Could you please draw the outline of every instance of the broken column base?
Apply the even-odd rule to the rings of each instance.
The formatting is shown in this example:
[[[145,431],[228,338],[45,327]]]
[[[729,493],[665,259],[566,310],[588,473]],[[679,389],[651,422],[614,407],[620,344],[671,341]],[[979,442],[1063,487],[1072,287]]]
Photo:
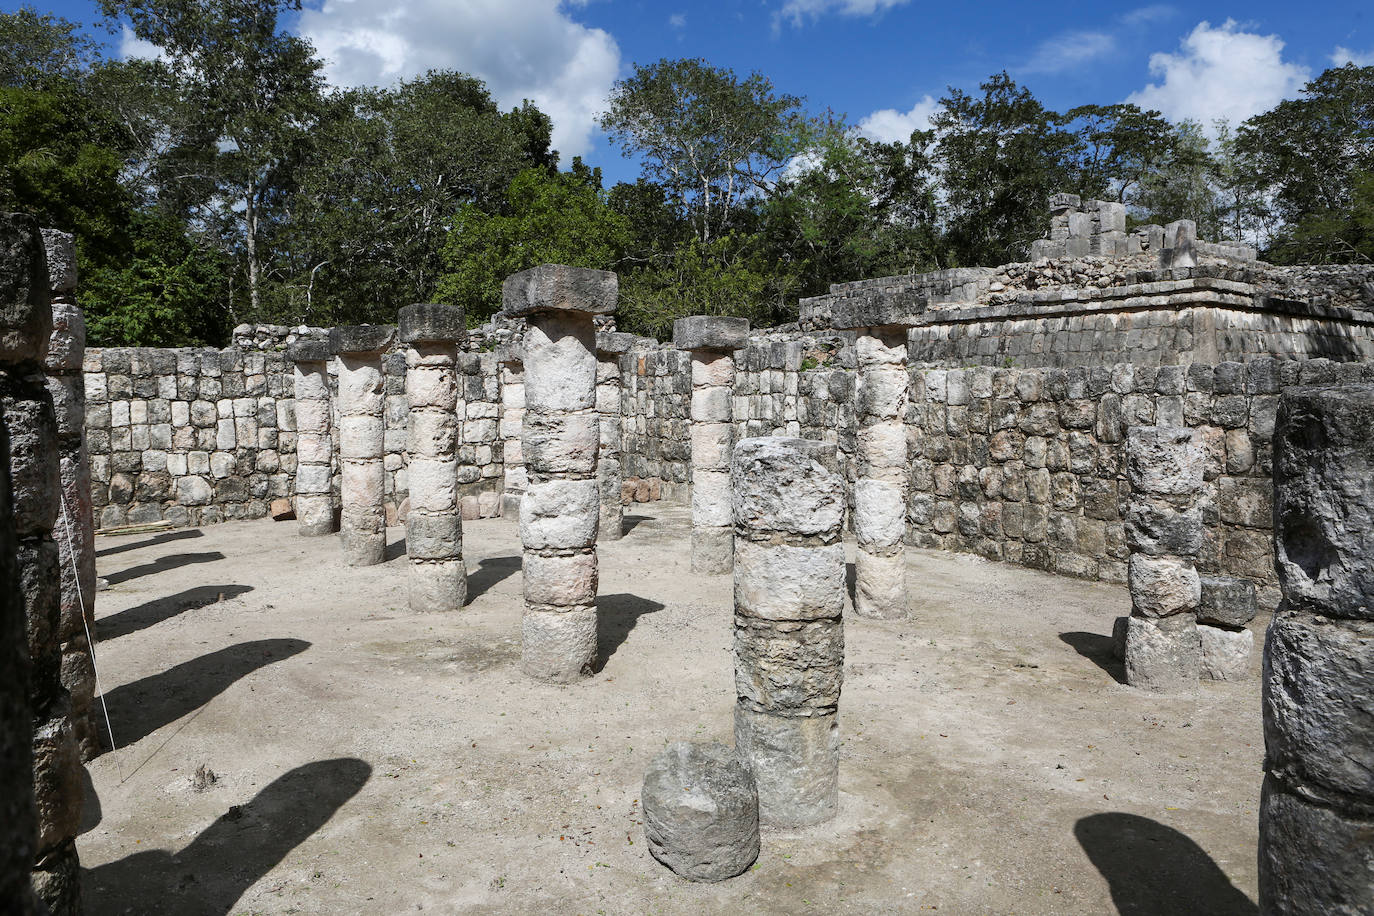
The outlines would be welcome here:
[[[1206,679],[1229,681],[1246,679],[1250,674],[1250,662],[1254,640],[1253,633],[1246,628],[1234,629],[1198,624],[1201,654],[1201,676]]]
[[[458,610],[466,603],[466,568],[462,559],[431,561],[417,561],[412,558],[407,584],[409,605],[412,610],[425,612]]]
[[[331,497],[327,495],[305,495],[297,494],[295,498],[294,509],[298,524],[299,533],[304,536],[322,536],[332,534],[336,531],[336,515]]]
[[[887,555],[869,553],[861,547],[855,554],[855,587],[853,599],[854,612],[861,617],[880,619],[906,619],[909,615],[905,571],[905,554],[900,548]]]
[[[724,575],[732,572],[734,551],[734,532],[732,527],[698,527],[692,529],[691,556],[691,572],[703,575]]]
[[[1133,616],[1128,619],[1125,636],[1124,657],[1127,684],[1138,688],[1160,691],[1185,691],[1194,689],[1201,673],[1201,648],[1196,619],[1190,614],[1177,614],[1172,616],[1158,619]]]
[[[569,684],[580,680],[594,672],[597,650],[597,609],[593,606],[542,610],[527,608],[522,619],[522,647],[521,670],[531,678],[557,684]]]
[[[760,849],[758,793],[753,776],[732,749],[718,743],[676,742],[656,756],[647,770],[641,795],[646,839],[652,856],[679,876],[696,881],[717,882],[742,874],[756,860]]]
[[[799,827],[821,823],[834,818],[838,808],[838,731],[835,714],[794,717],[770,715],[736,704],[734,734],[737,753],[751,769],[759,789],[760,822],[766,826]]]

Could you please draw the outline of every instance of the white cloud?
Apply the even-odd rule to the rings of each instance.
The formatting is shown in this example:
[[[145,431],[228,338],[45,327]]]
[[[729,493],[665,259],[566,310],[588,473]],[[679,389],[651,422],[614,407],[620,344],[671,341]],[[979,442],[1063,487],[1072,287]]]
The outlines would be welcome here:
[[[566,159],[587,152],[596,114],[601,111],[620,66],[620,50],[609,33],[574,22],[563,7],[585,5],[549,0],[413,0],[324,0],[322,7],[303,9],[298,28],[327,62],[326,75],[332,84],[344,86],[386,85],[436,69],[455,69],[482,78],[502,108],[510,108],[529,98],[553,119],[553,144]]]
[[[1090,31],[1074,31],[1060,34],[1041,43],[1022,70],[1028,73],[1053,73],[1060,72],[1111,54],[1116,49],[1116,39],[1111,33]]]
[[[1215,120],[1225,118],[1233,127],[1249,117],[1269,109],[1283,99],[1294,97],[1310,77],[1308,68],[1282,60],[1283,41],[1277,36],[1241,31],[1236,22],[1229,19],[1217,29],[1204,20],[1182,41],[1179,53],[1155,53],[1149,61],[1150,74],[1160,80],[1129,96],[1126,100],[1144,108],[1158,110],[1171,120],[1194,119],[1210,134]]]
[[[119,54],[122,59],[138,59],[155,60],[164,57],[162,49],[148,41],[137,37],[131,28],[126,25],[121,27]]]
[[[1173,7],[1165,4],[1157,4],[1138,8],[1128,12],[1121,17],[1121,22],[1128,27],[1137,27],[1172,18],[1177,12]]]
[[[889,9],[906,4],[910,0],[787,0],[774,16],[775,29],[782,21],[787,21],[798,28],[803,25],[807,19],[814,21],[827,14],[834,13],[854,17],[867,17],[882,13]]]
[[[1331,65],[1339,67],[1351,62],[1359,67],[1374,66],[1374,49],[1362,52],[1355,51],[1343,46],[1337,46],[1330,58]]]
[[[906,142],[914,130],[928,130],[931,126],[930,119],[939,108],[939,103],[930,95],[926,95],[914,105],[910,111],[900,112],[894,109],[885,109],[874,111],[862,119],[858,125],[858,131],[868,138],[882,142]]]
[[[685,28],[687,22],[687,18],[685,14],[680,12],[670,15],[668,22],[671,27],[678,30]]]

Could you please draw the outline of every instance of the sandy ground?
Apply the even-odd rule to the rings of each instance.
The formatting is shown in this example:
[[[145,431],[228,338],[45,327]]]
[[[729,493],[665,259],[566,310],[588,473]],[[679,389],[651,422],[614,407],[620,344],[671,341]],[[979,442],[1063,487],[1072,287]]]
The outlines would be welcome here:
[[[1119,685],[1106,634],[1129,605],[1124,590],[943,553],[909,553],[914,619],[902,623],[847,619],[840,817],[807,831],[765,831],[761,858],[745,876],[714,886],[679,880],[648,856],[637,801],[646,764],[670,740],[731,738],[731,580],[690,575],[684,509],[636,506],[629,535],[601,548],[602,671],[566,689],[528,682],[518,671],[521,589],[518,530],[509,520],[484,520],[466,525],[471,602],[461,613],[416,615],[405,607],[403,530],[393,529],[388,563],[364,570],[344,567],[335,538],[299,538],[293,523],[243,522],[163,534],[98,539],[100,573],[113,583],[98,599],[99,665],[118,748],[90,765],[92,795],[79,844],[89,913],[739,913],[1252,914],[1262,742],[1257,681],[1203,685],[1193,696],[1153,696]],[[198,790],[193,774],[204,765],[216,780]]]

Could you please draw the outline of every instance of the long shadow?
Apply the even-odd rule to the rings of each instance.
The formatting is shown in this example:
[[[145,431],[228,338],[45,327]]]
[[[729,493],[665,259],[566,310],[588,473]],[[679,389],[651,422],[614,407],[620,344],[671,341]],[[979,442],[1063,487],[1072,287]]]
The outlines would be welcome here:
[[[204,537],[203,533],[198,529],[180,529],[163,533],[149,539],[112,546],[96,551],[96,557],[102,557],[111,556],[128,551],[155,546],[173,541]]]
[[[387,544],[384,549],[383,563],[406,557],[407,553],[407,542],[404,536],[395,542]]]
[[[118,912],[196,914],[200,916],[222,916],[231,912],[244,892],[287,857],[289,853],[327,823],[368,781],[373,768],[357,758],[339,758],[311,763],[289,771],[264,788],[252,801],[231,807],[176,855],[160,849],[137,853],[85,872],[83,894],[89,913]],[[346,880],[347,875],[341,872],[330,879]]]
[[[98,642],[103,642],[133,633],[169,619],[182,612],[197,609],[229,598],[233,598],[253,590],[250,586],[224,584],[199,586],[127,609],[97,620],[95,627],[95,634]]]
[[[134,743],[164,726],[201,707],[241,678],[269,664],[298,654],[310,647],[311,643],[298,639],[266,639],[240,643],[196,658],[165,671],[109,691],[105,696],[115,740],[122,746]]]
[[[626,593],[597,596],[597,622],[598,654],[596,671],[602,670],[612,655],[626,640],[641,616],[661,610],[666,606],[661,603]]]
[[[850,562],[846,564],[846,593],[852,605],[856,588],[857,576],[855,563]]]
[[[653,517],[644,515],[623,515],[623,523],[622,536],[630,533],[643,522],[652,520]]]
[[[1258,916],[1258,907],[1231,882],[1206,852],[1186,835],[1148,818],[1112,811],[1083,818],[1076,823],[1073,832],[1087,855],[1109,884],[1113,902],[1121,916],[1158,916],[1204,914],[1211,916]]]
[[[83,785],[83,807],[78,830],[78,835],[85,834],[99,825],[103,816],[102,806],[88,768],[84,766],[80,768]]]
[[[522,558],[518,556],[485,558],[478,563],[478,569],[469,575],[467,581],[467,596],[466,603],[470,603],[507,578],[513,575],[522,568]]]
[[[141,576],[162,572],[193,564],[213,562],[227,558],[219,550],[204,553],[184,554],[173,554],[157,558],[153,561],[123,570],[106,574],[104,577],[112,586]]]
[[[1124,664],[1114,656],[1112,637],[1081,631],[1059,633],[1059,638],[1082,656],[1090,660],[1122,685],[1126,683]]]

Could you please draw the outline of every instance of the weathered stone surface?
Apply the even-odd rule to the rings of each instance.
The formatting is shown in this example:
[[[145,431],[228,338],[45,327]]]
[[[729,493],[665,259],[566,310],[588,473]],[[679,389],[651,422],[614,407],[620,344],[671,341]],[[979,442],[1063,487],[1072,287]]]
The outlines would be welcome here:
[[[635,336],[629,333],[609,331],[597,331],[596,336],[596,347],[598,354],[614,356],[630,352],[633,348],[636,340]]]
[[[49,279],[45,260],[43,240],[36,222],[30,215],[4,212],[0,217],[0,363],[17,366],[27,362],[39,362],[44,358],[51,333],[52,323]]]
[[[820,823],[833,818],[838,808],[838,729],[834,714],[803,717],[776,716],[736,704],[734,730],[736,750],[751,769],[758,787],[760,823],[766,826],[799,827]]]
[[[680,350],[707,350],[728,351],[740,348],[747,342],[749,331],[749,321],[745,318],[718,316],[692,316],[675,320],[673,327],[673,346]]]
[[[1266,776],[1261,800],[1259,854],[1259,897],[1261,913],[1289,916],[1361,916],[1368,913],[1374,890],[1374,817],[1345,812],[1315,803],[1290,790],[1272,776]]]
[[[738,611],[760,619],[800,621],[839,617],[843,613],[845,582],[844,550],[842,542],[819,546],[799,546],[759,543],[740,538],[735,545],[735,567],[734,600]]]
[[[798,537],[832,537],[842,521],[844,502],[843,482],[831,469],[834,462],[834,446],[815,441],[781,437],[744,438],[734,449],[732,476],[734,481],[733,512],[736,533],[742,537],[766,537],[769,531],[781,530]]]
[[[591,320],[585,315],[555,313],[535,316],[528,323],[525,338],[526,358],[525,362],[524,391],[526,408],[530,411],[555,413],[565,411],[592,410],[595,406],[596,359],[593,352],[595,333]]]
[[[1231,681],[1245,679],[1250,676],[1250,663],[1254,640],[1253,633],[1247,629],[1235,630],[1198,623],[1201,653],[1201,676],[1206,679]]]
[[[1285,389],[1281,400],[1274,441],[1276,567],[1288,603],[1330,616],[1374,619],[1374,467],[1374,384]]]
[[[591,551],[580,551],[570,554],[543,555],[531,552],[523,559],[524,598],[528,604],[563,608],[594,605],[596,599],[598,583],[598,563],[596,554]]]
[[[594,543],[599,514],[598,488],[595,479],[552,479],[545,481],[532,481],[528,485],[520,507],[520,526],[522,542],[526,550],[565,550],[585,548]]]
[[[529,316],[551,311],[580,312],[592,315],[612,314],[615,310],[618,298],[618,276],[613,272],[551,264],[545,264],[508,276],[503,283],[502,298],[503,314],[512,318]]]
[[[530,412],[525,415],[521,439],[523,454],[527,467],[537,469],[539,474],[591,474],[596,470],[599,453],[599,416],[592,412],[542,414]]]
[[[1249,580],[1236,577],[1214,576],[1200,576],[1200,602],[1198,608],[1199,623],[1222,627],[1235,628],[1243,627],[1256,617],[1257,601],[1255,584]]]
[[[1125,664],[1127,683],[1138,688],[1162,691],[1186,691],[1194,689],[1200,674],[1201,650],[1197,624],[1192,615],[1182,614],[1158,620],[1133,616],[1128,619],[1125,642]]]
[[[358,325],[356,326],[342,326],[331,328],[329,332],[329,347],[332,355],[347,354],[376,354],[388,348],[394,339],[397,327],[390,325]]]
[[[1204,536],[1202,509],[1198,505],[1181,511],[1166,499],[1141,495],[1133,498],[1129,503],[1124,521],[1126,544],[1131,550],[1152,556],[1195,556],[1202,547]]]
[[[445,343],[462,344],[467,338],[465,310],[460,306],[437,304],[412,304],[400,308],[398,315],[398,335],[401,343]]]
[[[734,750],[717,743],[677,742],[655,756],[646,773],[641,799],[644,813],[645,833],[651,854],[678,875],[692,880],[714,882],[742,874],[756,859],[760,849],[758,792],[751,772],[741,763]]]
[[[590,675],[594,670],[597,647],[597,616],[595,607],[575,608],[557,611],[538,610],[527,607],[522,619],[522,642],[521,671],[535,680],[558,684],[570,684]]]
[[[72,293],[77,289],[78,274],[74,235],[57,229],[43,228],[41,231],[51,292],[55,295]]]
[[[1127,473],[1132,487],[1139,492],[1159,496],[1189,496],[1202,490],[1204,458],[1199,437],[1192,430],[1163,427],[1132,427],[1127,434]]]
[[[690,567],[693,572],[702,575],[724,575],[730,573],[734,562],[735,537],[733,528],[729,526],[694,526],[691,535],[691,554]]]
[[[1195,611],[1200,601],[1200,579],[1192,563],[1176,557],[1166,556],[1156,557],[1137,553],[1131,555],[1128,564],[1128,579],[1134,612],[1140,616],[1158,618]]]
[[[889,328],[900,327],[912,324],[928,308],[928,300],[910,293],[885,293],[876,291],[872,294],[836,301],[832,306],[831,312],[832,326],[838,329]]]
[[[837,618],[796,621],[762,620],[737,611],[735,618],[735,680],[738,700],[758,711],[794,716],[801,709],[814,713],[832,712],[837,708],[843,680],[844,642],[842,622]]]
[[[294,362],[326,362],[333,354],[331,347],[331,340],[327,338],[319,338],[301,337],[288,344],[287,351],[287,358]]]

